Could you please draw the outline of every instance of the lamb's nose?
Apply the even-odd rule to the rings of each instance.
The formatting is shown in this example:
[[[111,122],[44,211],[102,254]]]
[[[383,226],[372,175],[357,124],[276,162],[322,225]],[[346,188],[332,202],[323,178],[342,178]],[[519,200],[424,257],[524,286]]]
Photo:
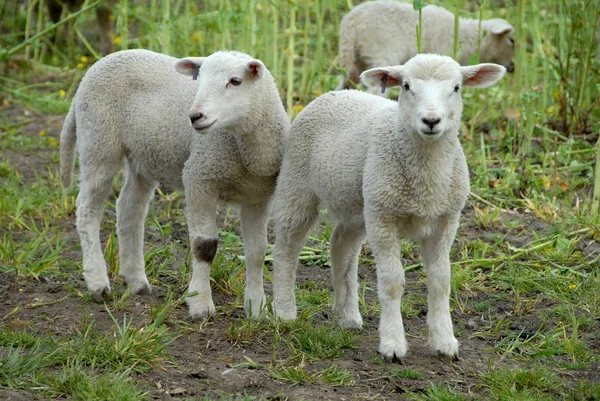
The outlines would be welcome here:
[[[422,118],[421,121],[431,129],[433,129],[435,125],[436,125],[441,122],[441,118]]]
[[[197,121],[203,118],[205,116],[201,113],[195,113],[197,114],[190,115],[190,120],[193,125],[196,121]]]

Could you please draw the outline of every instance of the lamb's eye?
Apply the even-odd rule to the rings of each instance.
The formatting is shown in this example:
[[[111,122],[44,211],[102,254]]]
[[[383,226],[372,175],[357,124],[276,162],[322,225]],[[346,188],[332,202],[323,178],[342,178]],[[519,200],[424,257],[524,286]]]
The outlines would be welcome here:
[[[235,77],[230,79],[228,85],[239,86],[242,82],[242,80],[238,78]]]
[[[408,83],[406,82],[405,81],[402,85],[402,87],[405,91],[409,91],[410,89],[410,87]]]
[[[456,85],[454,88],[454,91],[455,93],[459,92],[460,88],[460,85]]]

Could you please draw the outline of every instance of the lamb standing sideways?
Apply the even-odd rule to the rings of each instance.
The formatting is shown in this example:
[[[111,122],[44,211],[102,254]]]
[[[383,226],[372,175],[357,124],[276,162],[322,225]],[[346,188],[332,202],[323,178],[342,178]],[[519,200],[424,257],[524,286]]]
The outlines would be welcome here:
[[[289,123],[273,78],[262,62],[240,52],[217,52],[206,58],[199,57],[179,59],[144,50],[129,50],[111,54],[93,65],[82,80],[61,132],[61,174],[63,186],[67,187],[71,181],[76,143],[80,157],[80,190],[77,200],[77,225],[83,253],[83,274],[91,295],[100,298],[111,289],[99,237],[100,224],[105,201],[110,193],[112,179],[125,164],[125,182],[116,204],[121,274],[134,294],[151,292],[145,272],[143,253],[144,221],[152,195],[159,182],[185,189],[187,215],[193,259],[193,272],[188,291],[199,293],[187,299],[191,316],[197,318],[214,312],[210,283],[210,269],[217,247],[216,209],[218,200],[239,204],[247,267],[245,306],[247,314],[258,314],[265,303],[263,284],[263,264],[267,243],[266,227],[271,199],[280,165],[284,139],[289,130]],[[198,76],[197,82],[190,75]]]
[[[347,89],[358,83],[359,73],[378,66],[403,64],[418,53],[415,27],[419,22],[418,12],[413,9],[412,5],[395,1],[377,1],[361,3],[344,16],[340,26],[339,55],[338,64],[347,71],[347,77],[342,77],[337,90]],[[511,72],[514,68],[513,60],[514,52],[514,27],[503,19],[482,20],[481,28],[483,37],[480,48],[480,62],[502,64]],[[422,9],[422,52],[452,55],[454,36],[454,14],[440,7],[429,5]],[[461,65],[467,65],[471,56],[477,52],[479,28],[479,20],[473,19],[461,18],[459,24],[459,39],[460,47],[457,58]]]
[[[493,63],[462,67],[448,56],[420,54],[404,65],[370,69],[361,75],[362,82],[371,87],[400,85],[402,89],[398,102],[354,90],[327,93],[309,104],[293,122],[275,194],[274,209],[276,240],[274,251],[274,313],[284,319],[294,319],[297,313],[294,286],[298,255],[307,232],[317,217],[319,205],[328,208],[328,215],[337,222],[331,237],[331,258],[334,295],[334,312],[341,327],[358,328],[362,326],[357,290],[357,260],[365,234],[373,251],[377,267],[377,284],[381,310],[379,352],[388,360],[403,359],[407,350],[400,307],[405,284],[399,239],[404,236],[419,242],[428,280],[428,319],[430,347],[440,355],[458,358],[458,343],[454,336],[449,308],[450,282],[449,252],[457,230],[460,214],[469,194],[469,178],[465,157],[458,138],[462,110],[461,86],[487,87],[498,81],[507,70]]]

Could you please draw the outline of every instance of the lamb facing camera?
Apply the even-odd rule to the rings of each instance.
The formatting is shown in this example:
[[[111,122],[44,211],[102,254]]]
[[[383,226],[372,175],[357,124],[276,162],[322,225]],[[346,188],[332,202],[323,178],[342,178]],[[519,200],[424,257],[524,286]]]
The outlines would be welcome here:
[[[484,64],[462,67],[448,56],[420,54],[403,65],[370,69],[361,75],[362,82],[371,87],[402,86],[401,94],[397,102],[354,90],[327,93],[309,104],[293,121],[275,194],[274,209],[276,240],[274,251],[274,313],[284,319],[294,319],[297,313],[294,286],[298,256],[307,232],[317,217],[319,206],[325,207],[336,224],[330,240],[335,315],[339,326],[347,328],[361,328],[362,322],[358,304],[357,281],[358,256],[365,236],[375,256],[378,294],[381,308],[379,352],[388,360],[403,360],[407,350],[400,306],[405,284],[404,271],[401,262],[400,238],[409,238],[419,243],[428,281],[428,307],[429,345],[438,355],[458,359],[458,342],[454,336],[449,307],[450,285],[450,251],[458,226],[460,215],[470,191],[467,164],[458,137],[463,104],[461,97],[463,86],[487,87],[501,79],[507,69],[500,65]]]

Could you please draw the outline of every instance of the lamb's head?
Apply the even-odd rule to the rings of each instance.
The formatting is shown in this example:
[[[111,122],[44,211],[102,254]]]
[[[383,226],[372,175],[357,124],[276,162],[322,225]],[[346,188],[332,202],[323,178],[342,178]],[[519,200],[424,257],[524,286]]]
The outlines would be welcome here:
[[[262,62],[243,53],[232,51],[219,51],[207,57],[191,57],[180,59],[176,64],[176,70],[183,75],[189,75],[198,80],[198,88],[196,96],[189,113],[191,124],[197,132],[205,133],[218,128],[234,129],[245,122],[255,105],[262,100],[258,98],[263,91],[258,88],[263,82],[266,75],[270,75]]]
[[[513,60],[514,54],[514,28],[508,21],[501,19],[493,19],[484,21],[483,28],[485,35],[481,43],[480,50],[480,61],[499,64],[505,66],[508,72],[514,72],[514,66]]]
[[[399,114],[399,122],[409,134],[414,134],[426,140],[435,140],[445,135],[456,135],[459,129],[462,110],[462,103],[461,92],[463,86],[484,87],[490,86],[502,78],[506,71],[505,67],[494,64],[481,64],[462,67],[450,57],[430,54],[419,54],[403,65],[375,68],[366,71],[361,74],[361,81],[366,85],[372,87],[401,86],[402,90],[398,100]]]

